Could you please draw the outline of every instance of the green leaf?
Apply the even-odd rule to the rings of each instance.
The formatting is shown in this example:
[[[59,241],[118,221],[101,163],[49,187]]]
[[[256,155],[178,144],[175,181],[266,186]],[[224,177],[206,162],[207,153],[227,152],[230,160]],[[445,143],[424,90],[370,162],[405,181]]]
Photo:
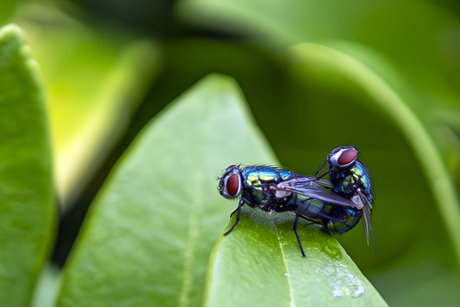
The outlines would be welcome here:
[[[242,104],[243,96],[231,78],[214,75],[206,78],[165,109],[136,139],[107,181],[91,208],[86,222],[64,272],[60,306],[86,306],[90,305],[177,306],[198,305],[202,300],[209,254],[226,223],[234,204],[223,200],[216,190],[216,178],[229,164],[237,162],[252,163],[261,162],[268,163],[274,160],[261,136],[249,119],[249,113]],[[239,148],[239,155],[235,155],[229,148]]]
[[[292,229],[293,223],[293,215],[276,213],[270,214],[246,208],[239,224],[228,236],[221,237],[213,252],[210,270],[208,276],[206,306],[388,306],[371,284],[367,280],[336,240],[331,236],[306,225],[299,226],[298,232],[307,257],[302,257]],[[234,223],[233,219],[229,225]]]
[[[1,2],[0,7],[0,24],[4,24],[4,22],[8,20],[14,12],[17,5],[17,1],[15,0],[5,0]]]
[[[208,276],[207,302],[210,306],[218,302],[236,305],[244,301],[235,297],[235,293],[250,294],[256,298],[267,297],[266,290],[272,288],[277,299],[273,305],[280,301],[289,302],[292,292],[296,292],[293,302],[337,302],[361,304],[368,302],[386,304],[346,256],[333,238],[313,230],[307,230],[301,235],[311,258],[302,258],[292,231],[292,216],[281,214],[270,215],[252,210],[245,211],[241,223],[232,234],[224,238],[220,233],[236,203],[225,200],[216,191],[216,176],[229,165],[234,163],[253,164],[257,163],[278,164],[261,134],[254,126],[244,105],[241,93],[232,79],[218,75],[211,75],[201,81],[166,109],[140,134],[121,161],[92,206],[91,211],[64,273],[62,293],[59,302],[59,306],[80,306],[104,304],[132,305],[191,306],[201,305],[204,295],[206,271],[212,247],[220,236],[219,243],[216,247]],[[316,298],[319,287],[327,298]],[[252,217],[256,222],[249,221],[246,215]]]
[[[56,265],[50,263],[46,263],[43,268],[38,277],[31,302],[30,307],[48,307],[55,306],[58,293],[59,293],[60,285],[61,268]]]
[[[293,53],[300,62],[309,67],[313,66],[324,71],[330,71],[345,76],[363,88],[397,123],[415,152],[425,171],[445,223],[453,245],[458,263],[460,264],[460,209],[460,202],[453,182],[442,156],[429,132],[429,127],[422,120],[419,115],[410,108],[411,100],[417,99],[408,94],[410,87],[405,87],[405,93],[390,85],[393,80],[399,76],[386,73],[377,73],[382,70],[375,70],[375,66],[386,67],[390,65],[385,65],[384,61],[375,57],[368,57],[366,62],[347,53],[323,45],[311,44],[301,44],[293,47]]]
[[[437,98],[432,102],[460,110],[456,98],[459,94],[459,85],[460,75],[457,44],[458,30],[460,22],[457,16],[434,5],[429,5],[424,1],[407,1],[403,3],[387,0],[380,1],[352,0],[346,2],[338,0],[294,0],[287,2],[279,1],[247,0],[183,0],[179,2],[178,11],[182,17],[194,23],[240,33],[245,32],[262,40],[272,48],[276,46],[290,47],[294,44],[305,42],[323,43],[333,39],[352,41],[374,48],[389,58],[403,75],[408,78],[415,87]]]
[[[417,305],[428,305],[432,302],[445,305],[460,300],[456,290],[460,281],[459,268],[460,225],[458,196],[460,167],[459,142],[459,68],[457,40],[460,22],[454,11],[444,11],[438,7],[419,0],[405,2],[352,0],[344,2],[339,0],[273,1],[247,0],[181,0],[178,7],[180,15],[186,19],[213,29],[217,28],[248,37],[268,50],[283,50],[292,44],[305,42],[316,43],[304,56],[300,50],[296,54],[291,68],[293,73],[275,87],[269,88],[282,99],[266,99],[258,107],[251,96],[251,107],[260,125],[284,165],[306,173],[315,172],[315,166],[334,145],[352,144],[362,151],[362,160],[369,168],[375,189],[376,197],[373,225],[380,267],[375,264],[362,243],[362,232],[357,228],[340,238],[349,253],[374,284],[390,305],[405,305],[409,301]],[[293,54],[281,54],[291,61]],[[457,177],[457,191],[451,174]],[[373,58],[376,53],[380,56],[377,62]]]
[[[31,46],[37,60],[42,68],[46,86],[46,93],[49,100],[49,111],[55,157],[55,164],[57,191],[61,204],[66,205],[85,188],[88,179],[105,159],[126,129],[139,102],[144,97],[153,78],[156,74],[159,62],[159,51],[156,45],[147,40],[141,40],[125,31],[112,31],[102,30],[72,18],[50,4],[24,3],[18,9],[17,22],[27,31]]]
[[[42,84],[37,71],[37,64],[30,54],[29,46],[24,42],[22,30],[13,24],[0,28],[0,107],[1,113],[0,134],[0,262],[2,267],[0,271],[0,302],[13,306],[28,306],[35,281],[49,251],[53,238],[56,210],[54,200],[50,147]]]

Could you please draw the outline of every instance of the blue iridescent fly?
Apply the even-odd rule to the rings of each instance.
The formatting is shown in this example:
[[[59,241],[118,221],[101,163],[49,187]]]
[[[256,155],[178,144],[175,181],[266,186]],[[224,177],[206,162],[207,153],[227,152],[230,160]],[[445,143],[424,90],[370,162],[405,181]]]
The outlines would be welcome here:
[[[355,217],[349,216],[349,211],[345,208],[333,206],[329,215],[340,219],[341,216],[348,215],[349,221],[344,223],[338,223],[334,220],[323,220],[325,225],[329,232],[333,232],[342,233],[349,230],[348,227],[352,227],[357,224],[362,214],[365,232],[368,246],[369,244],[369,236],[371,237],[375,253],[375,245],[370,221],[370,217],[373,207],[373,191],[368,170],[364,164],[358,160],[358,150],[352,146],[342,146],[334,149],[316,172],[315,176],[317,176],[327,161],[329,170],[317,177],[318,179],[328,174],[332,185],[333,192],[350,200],[362,208],[362,213]]]
[[[356,206],[344,206],[339,204],[335,204],[324,202],[322,210],[322,216],[318,218],[320,219],[313,221],[322,226],[321,229],[329,233],[335,233],[342,234],[350,230],[357,225],[362,216],[363,206],[361,203],[354,203]],[[328,189],[332,189],[332,184],[328,181],[322,180],[313,176],[307,176],[280,183],[277,187],[279,190],[288,191],[293,193],[310,195],[310,187],[312,184],[312,178],[318,180],[316,183]]]
[[[332,188],[330,182],[311,176],[303,176],[283,169],[267,166],[248,166],[243,168],[233,165],[228,167],[219,182],[219,193],[226,198],[234,198],[241,197],[238,206],[231,214],[237,213],[236,220],[232,227],[223,235],[228,235],[240,221],[241,207],[245,204],[253,208],[257,206],[265,211],[273,211],[277,212],[294,211],[295,217],[293,229],[303,256],[306,257],[297,232],[298,221],[301,218],[321,225],[326,221],[333,221],[338,224],[347,224],[348,216],[339,218],[334,207],[348,209],[353,213],[358,212],[362,209],[362,204],[354,202],[330,191],[325,188]],[[325,226],[324,230],[329,231]]]

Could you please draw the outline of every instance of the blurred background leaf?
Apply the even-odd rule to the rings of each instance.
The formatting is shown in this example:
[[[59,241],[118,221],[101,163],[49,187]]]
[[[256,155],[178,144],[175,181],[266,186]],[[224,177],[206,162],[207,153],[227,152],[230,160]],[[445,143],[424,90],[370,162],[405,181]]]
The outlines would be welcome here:
[[[44,6],[33,2],[23,6],[18,10],[16,20],[27,32],[34,55],[42,68],[47,92],[54,145],[57,186],[61,203],[65,206],[72,202],[86,186],[85,177],[94,176],[94,172],[107,157],[111,149],[123,133],[140,100],[145,96],[146,88],[151,81],[158,66],[159,60],[158,50],[153,42],[134,38],[128,31],[121,29],[115,33],[83,23],[52,6]]]
[[[52,175],[52,164],[50,143],[44,99],[42,81],[39,75],[37,64],[30,54],[30,50],[25,41],[20,28],[13,26],[7,26],[0,29],[0,114],[2,119],[0,123],[0,183],[0,264],[0,301],[10,306],[26,306],[30,303],[36,280],[54,242],[54,235],[56,223],[56,213]]]

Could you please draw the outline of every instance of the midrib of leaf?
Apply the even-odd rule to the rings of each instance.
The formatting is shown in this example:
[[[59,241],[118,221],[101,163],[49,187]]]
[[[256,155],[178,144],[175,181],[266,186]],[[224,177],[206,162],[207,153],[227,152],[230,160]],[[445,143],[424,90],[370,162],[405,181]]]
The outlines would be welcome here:
[[[379,104],[391,115],[400,126],[424,168],[443,218],[452,243],[454,247],[459,265],[460,265],[460,223],[460,205],[453,182],[439,152],[423,124],[417,117],[411,109],[407,107],[399,96],[383,78],[359,60],[339,51],[323,45],[308,43],[298,45],[293,48],[294,53],[301,59],[307,54],[308,60],[341,74],[358,84]]]
[[[291,282],[290,273],[289,268],[288,270],[287,262],[285,256],[284,248],[278,231],[276,231],[277,236],[280,248],[282,259],[285,269],[287,276],[286,275],[287,279],[290,293],[290,305],[291,307],[295,307],[295,304],[293,290],[293,286]]]
[[[185,251],[184,268],[184,272],[182,284],[182,288],[179,300],[179,307],[185,307],[190,305],[190,295],[189,295],[191,288],[193,276],[192,271],[193,266],[192,265],[194,257],[194,252],[197,238],[199,238],[198,219],[198,200],[203,199],[200,187],[200,183],[204,182],[202,179],[203,175],[201,172],[196,175],[199,180],[195,180],[195,190],[198,195],[195,194],[191,203],[190,213],[191,212],[189,221],[190,223],[190,230],[189,234],[187,247]]]

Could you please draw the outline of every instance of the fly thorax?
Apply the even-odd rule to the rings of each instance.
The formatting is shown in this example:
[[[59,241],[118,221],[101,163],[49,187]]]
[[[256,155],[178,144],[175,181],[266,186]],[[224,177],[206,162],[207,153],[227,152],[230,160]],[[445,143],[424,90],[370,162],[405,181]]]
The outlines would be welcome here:
[[[344,176],[343,172],[340,172],[335,168],[331,166],[330,170],[329,171],[329,176],[331,181],[334,186],[342,185],[342,181],[343,181],[345,176]]]
[[[266,198],[263,189],[262,184],[257,176],[250,174],[247,178],[246,183],[246,187],[250,194],[255,198],[256,202],[262,203],[260,202],[266,201]]]
[[[344,177],[340,184],[336,187],[340,192],[341,193],[348,195],[353,194],[356,187],[357,179],[354,174],[347,175],[349,176]]]

